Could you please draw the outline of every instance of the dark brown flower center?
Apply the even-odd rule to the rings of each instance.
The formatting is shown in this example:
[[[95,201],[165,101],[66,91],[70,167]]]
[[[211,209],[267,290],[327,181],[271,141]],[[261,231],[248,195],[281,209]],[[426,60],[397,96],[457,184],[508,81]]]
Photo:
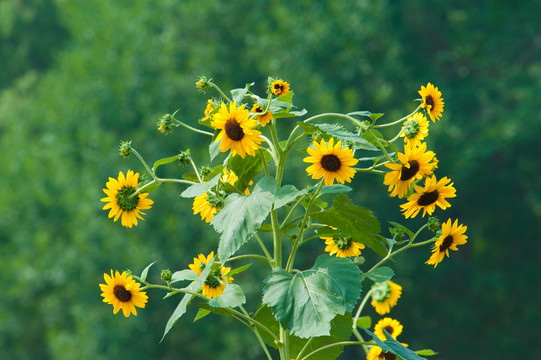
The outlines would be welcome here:
[[[262,109],[259,105],[255,105],[254,108],[254,112],[260,113],[264,111]]]
[[[392,336],[394,330],[392,326],[388,326],[384,327],[385,330]]]
[[[438,200],[439,196],[439,192],[437,190],[433,190],[435,191],[427,192],[420,196],[417,202],[419,206],[426,206],[430,205],[434,203]]]
[[[224,129],[229,139],[236,141],[240,141],[244,136],[244,132],[242,128],[239,123],[235,120],[231,119],[226,122]]]
[[[429,105],[430,106],[430,110],[433,110],[434,106],[434,101],[431,95],[427,95],[429,96],[426,96],[425,101],[426,105]]]
[[[453,237],[450,235],[448,235],[443,241],[440,246],[439,249],[440,252],[443,252],[447,250],[453,243]]]
[[[334,155],[330,154],[326,155],[324,155],[321,160],[321,165],[325,170],[329,171],[334,172],[339,170],[341,166],[341,163],[338,157]]]
[[[275,84],[274,85],[274,91],[276,95],[278,95],[282,93],[283,91],[283,86],[281,84],[277,83]]]
[[[390,352],[382,352],[380,356],[380,359],[389,360],[396,360],[398,359],[396,355]]]
[[[132,295],[130,291],[126,290],[124,286],[120,285],[115,285],[113,292],[115,296],[119,301],[123,302],[127,302],[131,299]]]
[[[409,180],[416,175],[420,168],[418,161],[414,160],[412,160],[408,162],[409,166],[409,168],[404,165],[403,164],[400,179],[401,181],[405,181]]]

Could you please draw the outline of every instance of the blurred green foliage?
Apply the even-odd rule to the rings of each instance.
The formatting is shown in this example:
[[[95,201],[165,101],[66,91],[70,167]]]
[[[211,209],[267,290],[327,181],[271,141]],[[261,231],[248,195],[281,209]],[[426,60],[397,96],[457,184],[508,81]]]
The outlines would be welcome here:
[[[541,166],[536,149],[541,138],[541,35],[538,28],[539,3],[496,1],[320,1],[266,1],[238,2],[209,1],[3,0],[0,4],[0,161],[3,170],[0,179],[0,347],[4,359],[43,359],[178,358],[179,351],[187,358],[216,359],[259,359],[258,345],[247,330],[227,331],[233,321],[212,315],[193,325],[187,317],[180,320],[161,345],[157,342],[178,299],[161,300],[162,293],[150,292],[150,303],[135,319],[112,315],[112,308],[102,303],[98,284],[109,269],[131,268],[136,274],[155,259],[159,268],[184,269],[198,253],[215,250],[217,236],[191,211],[191,201],[179,197],[181,187],[163,186],[151,196],[156,203],[139,226],[130,230],[108,220],[100,202],[106,180],[129,168],[142,171],[135,159],[123,160],[117,151],[119,141],[128,139],[150,161],[189,148],[200,166],[208,161],[201,137],[179,130],[164,138],[154,126],[160,115],[180,108],[180,118],[193,123],[202,116],[207,99],[195,91],[196,76],[206,74],[227,89],[254,81],[262,93],[268,75],[282,77],[292,85],[296,103],[313,113],[364,110],[384,112],[390,120],[412,111],[418,88],[430,81],[442,90],[446,105],[442,121],[431,128],[428,141],[439,157],[440,173],[453,178],[459,195],[444,216],[457,217],[468,226],[469,243],[435,269],[422,264],[430,256],[427,249],[406,254],[393,266],[405,294],[392,314],[404,324],[403,340],[415,348],[432,348],[440,352],[439,359],[474,358],[527,358],[541,351],[536,332],[541,321],[538,280],[540,252],[536,250],[541,212]],[[386,192],[382,179],[359,175],[355,177],[356,201],[378,213],[381,220],[404,222],[395,199],[377,196]],[[244,272],[242,282],[260,281],[266,274]],[[262,290],[255,285],[243,289],[252,298],[259,298]],[[299,163],[290,176],[305,177],[304,166]],[[319,254],[323,248],[315,244],[305,257]],[[178,176],[184,170],[171,165],[166,171]],[[346,350],[345,357],[359,358],[358,350]],[[159,280],[159,270],[149,275]]]

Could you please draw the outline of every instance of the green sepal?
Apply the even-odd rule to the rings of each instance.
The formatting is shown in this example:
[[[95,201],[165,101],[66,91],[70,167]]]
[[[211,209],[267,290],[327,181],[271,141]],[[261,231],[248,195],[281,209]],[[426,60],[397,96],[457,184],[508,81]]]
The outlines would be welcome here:
[[[154,261],[146,267],[145,268],[142,272],[140,278],[143,281],[145,281],[149,270],[151,266],[155,264],[158,261]]]

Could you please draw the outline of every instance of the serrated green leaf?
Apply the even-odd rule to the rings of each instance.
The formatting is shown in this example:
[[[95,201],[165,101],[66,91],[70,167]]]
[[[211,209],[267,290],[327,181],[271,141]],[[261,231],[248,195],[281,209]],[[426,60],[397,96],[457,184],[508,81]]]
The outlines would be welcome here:
[[[370,119],[374,122],[384,115],[384,113],[374,113],[370,115],[369,114]]]
[[[172,283],[185,280],[193,281],[197,279],[197,274],[193,271],[189,269],[184,269],[186,270],[177,271],[173,273],[170,281]]]
[[[300,117],[305,115],[307,113],[307,109],[303,109],[299,111],[286,111],[288,112],[282,111],[273,113],[273,117],[277,119],[280,118]]]
[[[385,335],[387,340],[383,341],[379,339],[376,335],[367,329],[364,329],[373,339],[380,348],[385,352],[390,352],[398,356],[404,360],[427,360],[426,358],[422,358],[413,351],[405,347],[394,339],[385,329],[382,329]]]
[[[257,232],[263,222],[271,211],[274,200],[274,193],[277,187],[276,182],[273,178],[266,176],[261,179],[256,185],[253,192],[249,195],[230,194],[225,201],[224,206],[216,216],[214,216],[211,222],[217,232],[221,234],[218,250],[218,256],[223,262],[232,255]]]
[[[379,149],[378,148],[361,136],[355,134],[347,130],[342,126],[338,124],[310,124],[302,122],[298,122],[298,125],[304,129],[305,133],[312,134],[319,132],[322,134],[324,139],[328,141],[330,137],[336,138],[344,143],[348,141],[352,142],[355,149],[362,149],[374,151]]]
[[[200,308],[196,316],[193,321],[194,323],[204,317],[210,314],[210,310],[205,309],[201,308]]]
[[[298,190],[295,186],[291,185],[285,185],[281,187],[276,191],[275,198],[274,209],[278,209],[287,204],[295,200],[297,197],[305,195],[309,190],[309,189]]]
[[[180,196],[186,198],[193,198],[197,196],[201,195],[213,187],[217,184],[221,177],[221,174],[216,174],[209,182],[201,183],[200,183],[192,185],[183,191]]]
[[[179,159],[179,155],[175,155],[175,156],[164,158],[158,160],[154,162],[153,166],[153,170],[154,174],[156,174],[156,170],[159,166],[167,164],[178,160]]]
[[[171,316],[168,321],[165,328],[164,333],[160,342],[164,339],[167,334],[179,318],[186,312],[188,304],[190,303],[194,295],[186,293],[182,299],[179,303]],[[211,258],[210,260],[195,281],[190,284],[186,289],[196,292],[203,284],[211,270],[213,263],[214,265],[215,258]]]
[[[328,186],[323,186],[320,191],[320,195],[331,194],[339,194],[352,191],[352,188],[346,185],[338,184],[334,184],[336,185]],[[313,189],[316,190],[318,186],[314,186]]]
[[[300,338],[305,338],[329,335],[331,327],[330,322],[338,315],[342,315],[352,310],[360,296],[361,288],[362,290],[360,271],[357,266],[346,259],[320,255],[310,270],[299,272],[294,275],[281,268],[276,268],[264,282],[263,297],[263,303],[270,306],[276,319],[284,326],[290,329],[292,333]]]
[[[355,241],[360,242],[369,247],[380,255],[385,256],[387,251],[377,235],[380,231],[380,226],[379,221],[375,218],[370,210],[357,206],[344,194],[340,194],[334,199],[332,207],[312,214],[312,218],[320,223],[332,226],[351,236]]]
[[[429,356],[433,356],[438,354],[438,353],[430,349],[422,349],[424,350],[419,350],[414,352],[418,355]]]
[[[380,267],[363,274],[365,275],[365,276],[377,283],[381,283],[392,278],[394,276],[394,272],[391,268],[387,267]]]
[[[222,295],[211,299],[208,304],[215,308],[232,308],[237,307],[245,303],[246,299],[244,293],[239,285],[235,284],[227,284]]]
[[[369,316],[366,316],[358,318],[356,325],[359,328],[364,328],[368,329],[371,327],[372,323],[371,317]]]
[[[152,265],[156,263],[156,261],[153,262],[146,267],[145,268],[142,272],[140,278],[143,281],[145,281],[149,270]]]

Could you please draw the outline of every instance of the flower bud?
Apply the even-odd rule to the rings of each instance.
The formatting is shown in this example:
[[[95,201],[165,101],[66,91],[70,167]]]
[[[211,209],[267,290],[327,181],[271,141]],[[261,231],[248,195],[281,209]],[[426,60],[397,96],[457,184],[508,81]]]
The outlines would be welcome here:
[[[179,126],[178,125],[174,123],[174,117],[173,119],[174,113],[173,115],[169,114],[165,114],[160,117],[160,118],[157,123],[158,128],[158,132],[159,131],[166,134],[170,133],[173,129],[173,127]]]
[[[131,154],[131,149],[132,151],[131,145],[131,141],[122,141],[120,144],[119,151],[121,155],[125,158],[129,157]]]
[[[170,270],[168,269],[161,271],[161,279],[165,282],[169,282],[172,278],[172,274]]]
[[[210,85],[209,83],[211,80],[212,79],[207,79],[204,75],[200,76],[197,82],[196,81],[196,86],[199,92],[206,93]]]
[[[435,232],[440,229],[440,222],[438,218],[436,217],[431,216],[428,220],[428,227],[431,231]]]
[[[200,170],[200,175],[203,177],[205,177],[210,174],[211,170],[212,169],[206,166],[202,166]]]
[[[179,155],[179,162],[181,166],[185,166],[190,164],[190,150],[188,149],[185,151],[181,151],[181,153]]]

